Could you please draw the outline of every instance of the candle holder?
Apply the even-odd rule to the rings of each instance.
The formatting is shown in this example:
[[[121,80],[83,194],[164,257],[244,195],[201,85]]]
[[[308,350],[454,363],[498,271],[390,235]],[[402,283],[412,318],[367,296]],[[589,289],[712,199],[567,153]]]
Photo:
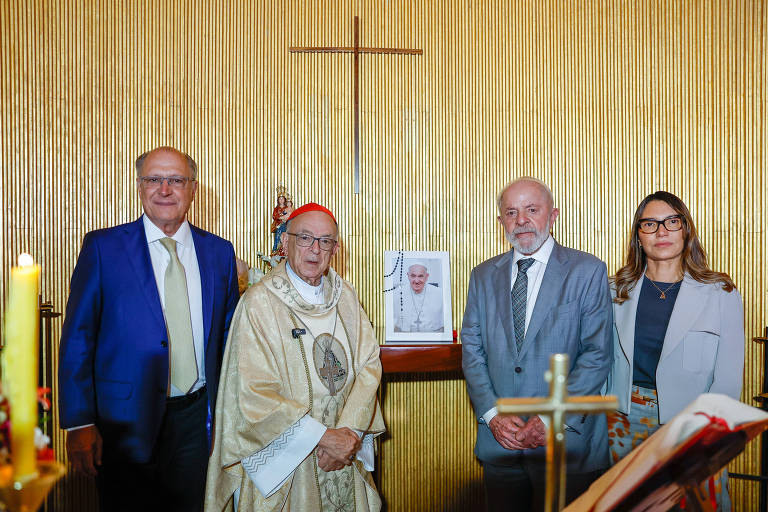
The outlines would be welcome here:
[[[22,483],[12,479],[0,482],[0,510],[12,512],[36,512],[50,491],[55,482],[59,480],[66,472],[64,465],[56,461],[38,462],[38,475]]]

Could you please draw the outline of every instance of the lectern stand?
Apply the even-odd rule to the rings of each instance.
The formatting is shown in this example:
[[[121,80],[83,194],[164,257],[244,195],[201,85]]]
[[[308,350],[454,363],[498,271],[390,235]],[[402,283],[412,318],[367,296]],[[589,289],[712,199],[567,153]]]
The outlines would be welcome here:
[[[742,451],[747,443],[768,428],[768,414],[724,395],[716,394],[702,394],[682,411],[611,468],[582,495],[567,508],[565,512],[650,511],[666,511],[685,497],[687,510],[709,511],[713,508],[709,497],[702,494],[698,486],[717,472]]]
[[[623,499],[614,511],[654,510],[656,505],[659,510],[666,510],[662,504],[668,503],[673,504],[679,501],[681,493],[686,499],[686,511],[710,512],[714,510],[709,497],[702,492],[700,484],[716,473],[743,450],[749,439],[746,431],[727,432],[724,428],[713,424],[703,430],[678,451],[673,458],[654,471],[653,475]]]
[[[760,463],[760,475],[754,475],[739,473],[729,473],[729,478],[735,478],[755,481],[759,481],[759,509],[762,511],[768,510],[768,432],[764,432],[761,436]],[[753,342],[763,345],[763,379],[762,392],[752,398],[762,410],[768,412],[768,327],[765,327],[765,331],[763,337],[753,337]]]

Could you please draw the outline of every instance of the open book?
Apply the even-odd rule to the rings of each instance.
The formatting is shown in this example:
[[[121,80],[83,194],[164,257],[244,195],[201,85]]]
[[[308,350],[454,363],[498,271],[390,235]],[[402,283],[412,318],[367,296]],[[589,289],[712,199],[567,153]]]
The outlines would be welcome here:
[[[666,511],[683,497],[684,487],[701,482],[718,471],[742,451],[747,442],[768,428],[768,413],[721,394],[703,394],[593,483],[586,492],[566,508],[566,512],[639,511]]]

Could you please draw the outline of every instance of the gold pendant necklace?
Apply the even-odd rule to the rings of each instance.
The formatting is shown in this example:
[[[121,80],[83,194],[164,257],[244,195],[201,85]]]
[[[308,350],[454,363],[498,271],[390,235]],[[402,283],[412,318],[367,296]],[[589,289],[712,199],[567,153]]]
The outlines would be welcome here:
[[[662,300],[666,299],[666,292],[679,283],[681,282],[679,281],[673,282],[670,286],[663,290],[659,288],[653,280],[646,275],[646,276],[650,282],[660,293],[659,299],[663,299]]]

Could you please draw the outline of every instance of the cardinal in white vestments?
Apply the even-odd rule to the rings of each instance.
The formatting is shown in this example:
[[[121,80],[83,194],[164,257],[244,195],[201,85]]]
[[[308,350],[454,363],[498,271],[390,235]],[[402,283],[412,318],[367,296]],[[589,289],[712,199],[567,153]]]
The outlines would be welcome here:
[[[379,511],[382,503],[370,475],[374,464],[373,439],[385,430],[377,397],[381,374],[378,343],[353,287],[328,266],[338,247],[338,227],[332,212],[312,202],[291,213],[282,241],[288,258],[244,293],[235,313],[224,357],[217,408],[213,451],[209,463],[205,511],[231,510],[237,494],[238,511]]]

